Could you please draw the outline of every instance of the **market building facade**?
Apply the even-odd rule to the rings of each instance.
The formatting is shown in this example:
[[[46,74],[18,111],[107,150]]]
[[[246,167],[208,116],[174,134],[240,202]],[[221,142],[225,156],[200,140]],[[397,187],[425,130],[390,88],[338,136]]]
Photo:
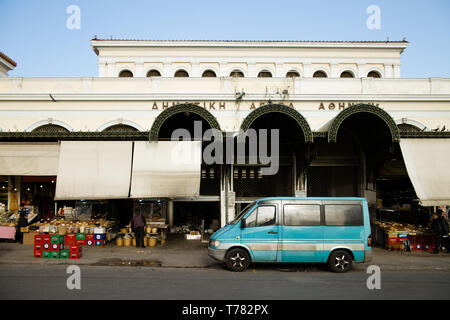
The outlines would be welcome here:
[[[162,41],[92,39],[92,46],[98,57],[98,77],[60,78],[28,78],[12,77],[0,79],[0,174],[3,184],[0,188],[8,189],[4,210],[14,210],[21,200],[37,201],[41,212],[53,214],[63,206],[89,202],[119,216],[143,208],[153,211],[156,206],[173,231],[184,225],[199,225],[203,222],[206,228],[216,229],[228,223],[244,205],[260,197],[277,196],[359,196],[367,198],[373,208],[413,212],[429,207],[450,205],[450,170],[446,162],[450,145],[450,78],[405,79],[400,77],[401,55],[409,43],[405,41],[308,42],[303,41]],[[238,160],[238,145],[248,152],[253,147],[249,132],[254,132],[258,141],[267,141],[269,152],[278,151],[276,174],[263,174],[263,169],[271,165],[260,161]],[[203,139],[207,129],[215,129],[214,141],[234,146],[225,156],[232,160],[207,164],[201,156],[211,141]],[[184,130],[192,138],[183,145],[181,155],[196,154],[193,162],[175,167],[169,158],[176,147],[171,135],[178,129]],[[278,131],[274,142],[260,130]]]

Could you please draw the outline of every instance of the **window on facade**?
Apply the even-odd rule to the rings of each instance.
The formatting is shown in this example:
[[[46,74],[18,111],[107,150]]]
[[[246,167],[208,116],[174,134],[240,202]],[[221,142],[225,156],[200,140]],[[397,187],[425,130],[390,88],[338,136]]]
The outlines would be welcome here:
[[[286,75],[287,78],[291,78],[300,77],[300,74],[296,71],[289,71]]]
[[[267,77],[272,77],[272,76],[271,72],[267,71],[263,70],[265,71],[262,71],[258,73],[258,77],[264,78]]]
[[[401,130],[399,131],[410,132],[416,132],[421,131],[421,129],[413,125],[408,124],[404,123],[400,124],[399,123],[398,128]]]
[[[175,72],[174,77],[189,77],[189,74],[184,70],[179,70]]]
[[[117,125],[113,125],[103,130],[105,132],[134,132],[138,131],[137,129],[131,126],[122,124],[115,124]]]
[[[154,69],[150,70],[147,73],[147,77],[160,77],[161,75],[159,71]]]
[[[119,77],[133,77],[133,73],[131,71],[127,70],[123,70],[119,73]]]
[[[216,73],[214,71],[210,70],[207,70],[203,72],[202,77],[216,77]]]
[[[284,206],[284,225],[289,226],[320,226],[320,205],[306,205],[288,204]]]
[[[348,71],[345,71],[341,73],[340,77],[343,78],[354,78],[354,76],[352,72]]]
[[[244,76],[243,72],[242,72],[238,70],[234,70],[230,73],[230,77],[239,78],[243,77],[241,78],[245,77]]]
[[[276,220],[276,213],[275,206],[260,206],[253,211],[253,212],[246,220],[247,227],[254,227],[265,226],[274,225]]]
[[[363,217],[362,206],[358,204],[339,204],[333,205],[325,205],[325,224],[329,226],[359,226],[363,225]]]
[[[381,75],[376,71],[370,71],[367,75],[367,77],[377,78],[381,78]]]
[[[326,78],[327,76],[327,74],[323,71],[316,71],[313,75],[314,78]]]

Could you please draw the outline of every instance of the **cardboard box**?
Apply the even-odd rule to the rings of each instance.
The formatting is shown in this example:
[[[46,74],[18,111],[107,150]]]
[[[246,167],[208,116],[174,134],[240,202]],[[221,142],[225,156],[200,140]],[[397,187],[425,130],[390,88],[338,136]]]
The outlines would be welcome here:
[[[34,245],[34,236],[38,234],[37,232],[28,232],[23,234],[23,244],[29,244]]]

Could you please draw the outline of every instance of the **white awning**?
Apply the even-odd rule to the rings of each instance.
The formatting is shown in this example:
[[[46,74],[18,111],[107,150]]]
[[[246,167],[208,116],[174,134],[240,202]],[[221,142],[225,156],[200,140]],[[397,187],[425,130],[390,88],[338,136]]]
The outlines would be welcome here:
[[[58,143],[43,143],[36,142],[32,143],[0,143],[0,175],[36,176],[56,176],[58,169],[59,153],[60,147]]]
[[[55,200],[86,199],[110,199],[127,198],[129,193],[131,167],[132,145],[132,141],[61,141],[61,147],[57,180]]]
[[[176,197],[199,196],[200,190],[201,168],[201,141],[162,141],[156,142],[136,141],[134,147],[133,164],[131,188],[131,198],[138,198],[161,197]]]
[[[450,205],[450,139],[401,139],[400,142],[401,149],[408,174],[418,197],[424,206],[437,206]]]

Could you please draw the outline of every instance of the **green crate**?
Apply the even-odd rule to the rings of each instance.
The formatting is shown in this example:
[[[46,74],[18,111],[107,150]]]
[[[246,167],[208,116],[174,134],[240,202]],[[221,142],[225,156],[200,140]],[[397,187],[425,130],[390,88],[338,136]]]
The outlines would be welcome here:
[[[70,250],[66,249],[65,250],[61,250],[60,253],[60,259],[69,259],[70,254]]]
[[[59,259],[60,257],[60,251],[52,251],[51,254],[51,259]]]
[[[61,243],[64,243],[64,235],[52,235],[51,238],[51,242],[52,244],[59,243],[57,244]]]
[[[83,240],[85,240],[86,234],[84,233],[77,233],[76,235],[76,239]]]
[[[45,259],[51,259],[51,251],[42,251],[42,258]]]

